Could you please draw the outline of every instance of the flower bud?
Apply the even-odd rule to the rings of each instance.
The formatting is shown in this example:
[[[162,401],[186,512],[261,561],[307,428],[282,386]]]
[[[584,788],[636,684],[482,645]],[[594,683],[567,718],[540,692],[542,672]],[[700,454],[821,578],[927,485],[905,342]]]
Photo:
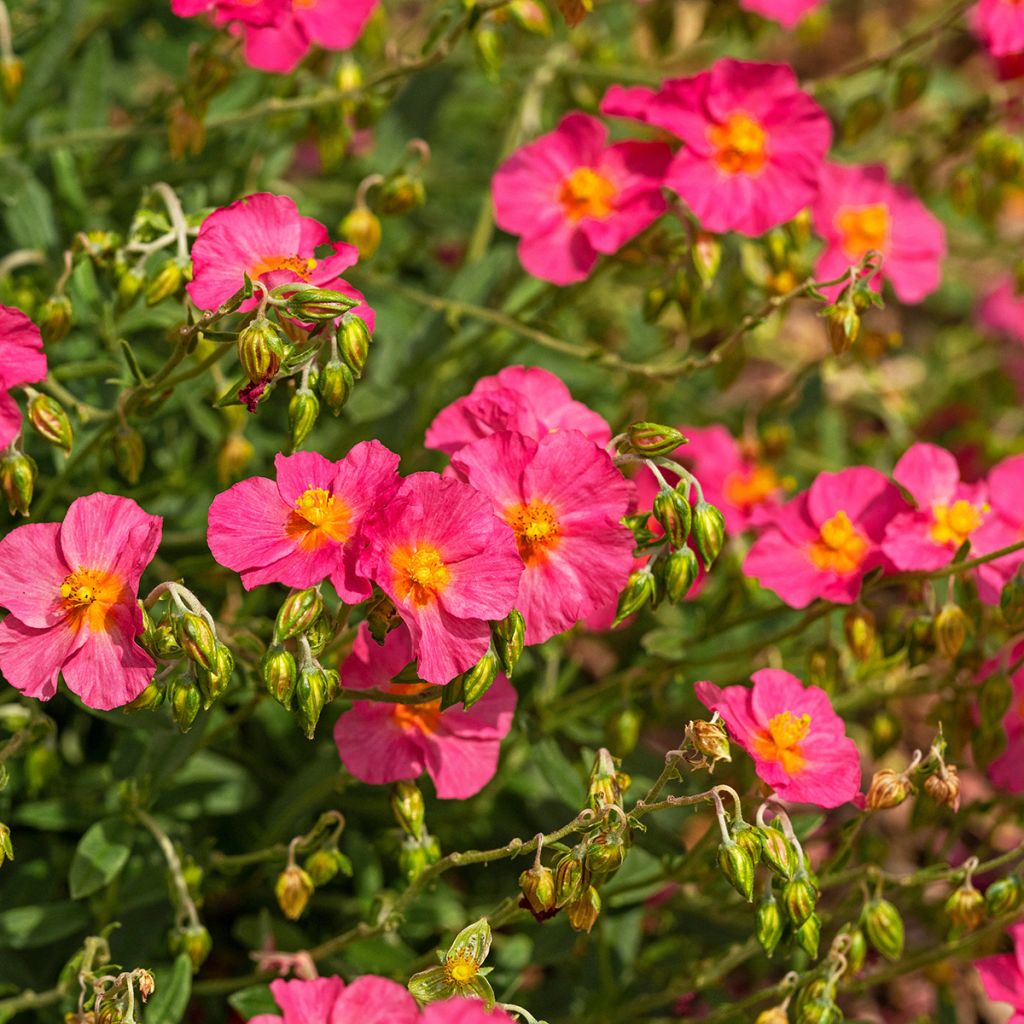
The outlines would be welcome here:
[[[781,1004],[761,1011],[755,1020],[755,1024],[789,1024],[789,1018],[786,1010]]]
[[[360,316],[350,315],[345,317],[338,332],[338,345],[342,357],[356,378],[360,378],[368,356],[369,348],[372,338],[365,322]]]
[[[989,885],[985,892],[985,906],[988,916],[992,918],[998,918],[1011,914],[1019,908],[1024,898],[1021,881],[1017,875],[1011,874],[995,881]]]
[[[821,928],[821,919],[816,913],[812,913],[794,932],[794,937],[797,944],[812,960],[817,958],[819,949]]]
[[[462,681],[463,691],[463,706],[466,711],[484,696],[496,679],[499,668],[499,661],[497,656],[492,650],[488,650],[474,666],[464,673]]]
[[[665,556],[662,571],[663,584],[666,596],[671,603],[677,603],[686,597],[699,575],[700,568],[695,552],[689,546],[683,546]]]
[[[687,439],[679,430],[662,424],[646,421],[631,424],[627,431],[629,448],[639,454],[652,457],[669,455],[682,445],[687,444]]]
[[[175,675],[168,688],[172,716],[175,723],[182,733],[187,733],[192,727],[201,707],[202,697],[199,690],[188,673],[182,671]]]
[[[807,1000],[802,1003],[796,1017],[796,1024],[841,1024],[844,1018],[842,1013],[829,995],[826,995]]]
[[[866,661],[874,653],[877,637],[875,616],[869,609],[862,607],[854,607],[847,612],[843,621],[844,631],[848,647],[855,658],[859,661]]]
[[[201,925],[191,925],[177,931],[172,935],[172,951],[177,954],[183,952],[187,955],[192,965],[193,972],[197,972],[208,957],[212,949],[212,940],[206,928]]]
[[[605,833],[599,835],[586,846],[585,863],[586,867],[593,877],[600,881],[606,878],[616,871],[623,863],[626,853],[626,843],[621,833]]]
[[[935,618],[934,631],[936,648],[943,657],[949,660],[954,660],[962,648],[967,638],[970,622],[966,614],[958,605],[951,603],[946,603]]]
[[[957,766],[948,763],[924,781],[924,788],[927,794],[939,804],[948,808],[955,814],[959,810],[960,802],[960,783]]]
[[[311,625],[305,632],[306,639],[309,644],[311,653],[314,657],[318,657],[334,637],[336,632],[336,624],[329,614],[324,614]]]
[[[181,655],[181,648],[178,642],[174,623],[169,613],[165,615],[155,627],[152,634],[152,649],[155,656],[162,659],[172,659]]]
[[[353,299],[343,293],[323,288],[307,286],[301,288],[297,288],[288,295],[284,308],[288,314],[304,322],[323,322],[335,320],[359,304],[358,300]]]
[[[873,775],[870,786],[865,799],[866,808],[871,811],[896,807],[905,801],[910,794],[914,792],[914,787],[905,773],[886,768],[878,771]]]
[[[66,454],[70,453],[73,439],[73,431],[65,409],[54,399],[46,394],[34,393],[28,403],[28,417],[32,425],[45,440],[62,448]]]
[[[398,824],[407,835],[417,839],[422,835],[424,827],[425,811],[422,793],[414,782],[409,780],[396,782],[393,788],[390,801],[392,811]]]
[[[1014,697],[1014,688],[1006,673],[997,671],[988,677],[981,686],[978,698],[978,707],[982,725],[1002,729],[1002,720],[1012,704]]]
[[[844,950],[844,955],[847,965],[842,977],[847,978],[855,976],[862,969],[867,953],[867,941],[861,928],[853,924],[847,923],[840,930],[838,934],[847,938]]]
[[[736,842],[730,840],[721,842],[718,849],[718,865],[724,876],[730,883],[744,898],[748,903],[753,901],[754,864],[749,854]]]
[[[43,341],[47,344],[54,344],[64,339],[69,333],[73,320],[73,313],[70,299],[64,295],[55,295],[49,298],[41,306],[37,315],[37,321]]]
[[[403,844],[399,853],[399,868],[402,875],[410,882],[415,881],[430,864],[429,851],[423,841],[407,838]]]
[[[788,880],[794,875],[799,866],[797,853],[788,839],[779,829],[770,826],[762,829],[762,859],[779,878]]]
[[[578,932],[590,932],[599,917],[601,906],[601,898],[595,886],[589,885],[576,900],[566,906],[566,913],[571,927]]]
[[[662,527],[671,547],[675,549],[682,548],[690,532],[692,521],[692,509],[687,499],[676,490],[661,490],[654,499],[653,508],[654,516]]]
[[[208,710],[214,701],[223,695],[229,683],[234,670],[234,658],[231,652],[225,645],[217,643],[213,665],[207,670],[199,669],[197,673],[200,690],[204,700],[204,710]]]
[[[274,644],[263,654],[260,667],[264,685],[271,696],[287,709],[291,709],[298,675],[298,671],[295,659],[291,652],[279,644]]]
[[[700,720],[693,720],[688,725],[687,730],[694,748],[714,764],[718,761],[731,762],[731,750],[726,731],[722,723]]]
[[[2,866],[5,860],[14,860],[14,854],[10,829],[6,824],[0,822],[0,866]]]
[[[968,882],[951,893],[945,905],[945,911],[954,925],[959,928],[969,931],[976,929],[984,920],[985,912],[985,901],[983,895]]]
[[[112,441],[112,447],[115,465],[118,472],[130,485],[138,484],[145,462],[146,455],[144,441],[138,431],[128,425],[120,425],[114,434]]]
[[[147,306],[154,306],[162,301],[175,295],[181,288],[184,283],[184,274],[183,269],[177,259],[172,257],[165,262],[155,276],[150,280],[145,289],[145,301]]]
[[[734,823],[729,831],[733,839],[737,843],[747,852],[755,866],[759,863],[763,848],[763,841],[761,832],[759,828],[741,820]]]
[[[886,113],[885,105],[881,98],[874,93],[866,93],[853,102],[847,111],[842,124],[842,138],[844,143],[850,144],[855,142],[878,124]]]
[[[780,904],[769,889],[764,898],[759,904],[756,917],[756,936],[766,955],[770,958],[779,944],[784,930],[784,923]]]
[[[319,665],[300,671],[295,689],[295,701],[299,720],[308,739],[313,739],[316,726],[327,700],[329,680],[325,671]]]
[[[525,898],[530,907],[535,914],[545,914],[555,908],[555,886],[554,875],[550,868],[538,864],[529,869],[522,872],[519,877],[519,884]]]
[[[36,464],[31,457],[19,452],[12,452],[3,456],[0,462],[0,484],[11,515],[18,513],[24,516],[29,514],[37,471]]]
[[[525,637],[525,624],[522,614],[514,608],[506,618],[491,624],[492,642],[500,660],[501,668],[505,675],[511,677],[518,663],[524,649]]]
[[[693,522],[692,533],[705,570],[709,570],[720,552],[724,542],[724,517],[716,507],[704,501],[699,501],[693,512]]]
[[[20,92],[24,77],[24,66],[22,60],[13,54],[0,56],[0,94],[7,105],[11,105],[15,102]]]
[[[698,232],[691,250],[691,256],[696,270],[704,288],[709,288],[717,274],[721,261],[722,250],[720,242],[716,236],[703,232]]]
[[[178,642],[187,656],[202,668],[209,669],[215,666],[217,654],[217,640],[214,632],[205,617],[192,612],[185,612],[177,619],[176,624]]]
[[[917,62],[902,65],[897,74],[893,92],[893,104],[896,110],[906,109],[922,96],[927,87],[929,79],[929,69],[925,64]]]
[[[882,898],[875,897],[866,903],[862,913],[861,922],[866,936],[872,947],[888,960],[895,962],[901,958],[904,946],[904,925],[898,910],[892,903]]]
[[[1008,627],[1014,632],[1018,632],[1024,629],[1024,569],[1018,568],[1017,572],[1002,588],[999,604],[1001,614]]]
[[[322,597],[315,587],[302,590],[291,591],[278,613],[275,625],[275,638],[279,641],[290,639],[307,630],[319,619],[324,609]]]
[[[312,881],[315,887],[326,885],[340,873],[348,877],[352,876],[352,865],[348,858],[335,848],[323,848],[311,854],[304,863],[304,869]]]
[[[639,712],[632,708],[624,708],[612,715],[605,724],[605,735],[607,744],[613,755],[619,758],[625,757],[634,750],[639,739],[642,722],[642,718]]]
[[[258,316],[239,332],[237,340],[237,350],[240,366],[250,382],[254,383],[274,376],[278,371],[285,354],[285,345],[280,329],[272,322],[264,316]]]
[[[312,878],[305,870],[295,865],[291,865],[281,872],[275,883],[275,893],[279,907],[289,920],[297,920],[303,913],[315,888]]]
[[[126,269],[118,277],[116,296],[116,309],[120,312],[127,310],[139,296],[145,284],[145,276],[136,269]]]
[[[651,571],[647,568],[633,571],[630,575],[625,588],[620,595],[616,616],[612,624],[614,627],[652,601],[656,589],[654,577]]]
[[[787,914],[794,927],[798,928],[812,916],[816,902],[817,893],[806,872],[799,872],[784,885],[782,892],[782,901],[786,909]]]
[[[288,414],[290,437],[290,445],[293,452],[299,449],[314,428],[320,411],[320,404],[315,394],[309,389],[298,389],[289,401]]]
[[[355,379],[351,369],[339,359],[331,359],[323,368],[317,380],[317,389],[323,401],[334,416],[338,416],[354,390]]]
[[[589,776],[587,799],[587,806],[600,813],[606,806],[621,806],[622,794],[619,784],[619,778],[614,760],[607,749],[599,748]]]
[[[589,884],[589,878],[581,858],[575,851],[563,856],[556,866],[555,873],[555,905],[560,908],[575,901],[582,891],[584,886]]]
[[[826,327],[830,345],[834,354],[838,357],[846,353],[852,346],[858,337],[861,323],[861,318],[851,303],[831,305],[825,314]]]
[[[381,186],[377,196],[377,205],[383,215],[403,215],[423,205],[426,198],[424,186],[421,179],[406,172],[400,172],[388,178]]]
[[[157,709],[163,704],[165,696],[165,690],[152,681],[139,695],[121,709],[126,713],[130,712]]]
[[[382,227],[379,218],[365,206],[356,206],[341,220],[340,233],[349,243],[357,247],[361,262],[370,259],[378,249],[382,236]]]

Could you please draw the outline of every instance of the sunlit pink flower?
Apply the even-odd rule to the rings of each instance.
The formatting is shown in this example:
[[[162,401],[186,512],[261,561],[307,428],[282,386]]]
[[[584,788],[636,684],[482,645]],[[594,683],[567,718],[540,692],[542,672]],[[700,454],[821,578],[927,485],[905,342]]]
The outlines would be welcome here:
[[[501,431],[513,431],[538,440],[559,430],[577,430],[599,446],[606,446],[611,438],[611,429],[605,419],[582,403],[573,399],[567,387],[557,376],[539,367],[510,366],[495,375],[478,379],[470,394],[453,402],[438,414],[426,432],[425,447],[452,454],[468,443]]]
[[[978,320],[980,327],[1024,343],[1024,294],[1018,294],[1013,277],[1006,274],[992,290],[988,292],[978,308]]]
[[[637,119],[670,131],[684,141],[666,173],[665,183],[686,202],[704,229],[711,232],[735,231],[754,236],[788,220],[814,200],[818,190],[818,177],[831,141],[831,125],[823,109],[800,87],[789,66],[724,59],[694,77],[666,80],[658,91],[642,87],[610,87],[601,104],[603,113]]]
[[[969,484],[961,482],[959,468],[953,455],[944,449],[928,443],[917,443],[907,450],[894,467],[893,477],[913,498],[917,508],[896,515],[886,527],[882,550],[897,569],[930,571],[948,564],[962,544],[969,540],[973,543],[975,533],[988,515],[987,490],[983,483]]]
[[[415,473],[405,479],[393,498],[366,521],[363,532],[367,546],[357,562],[357,572],[377,583],[391,599],[410,631],[420,679],[444,684],[476,663],[488,649],[490,638],[489,620],[503,619],[513,608],[523,568],[512,529],[495,515],[487,498],[460,480],[444,479],[433,473]]]
[[[742,567],[747,576],[754,577],[792,607],[804,607],[817,597],[838,603],[852,603],[859,594],[863,576],[877,566],[888,564],[880,546],[886,525],[894,515],[907,508],[895,486],[881,473],[866,467],[852,467],[837,473],[820,473],[809,489],[765,516],[764,529],[751,548]]]
[[[890,183],[883,165],[849,166],[826,164],[821,176],[821,190],[812,210],[816,228],[827,246],[817,264],[816,277],[824,281],[836,278],[872,250],[881,253],[883,260],[880,274],[872,277],[871,286],[877,290],[883,280],[889,281],[897,297],[905,303],[918,303],[938,288],[941,277],[941,264],[947,251],[944,226],[908,188]],[[841,285],[825,290],[831,296],[839,293]]]
[[[441,799],[465,799],[477,793],[493,776],[497,768],[501,742],[509,730],[516,704],[516,692],[503,675],[499,675],[486,694],[467,710],[457,705],[442,711],[440,707],[440,688],[427,684],[389,683],[390,679],[413,660],[412,638],[404,624],[388,634],[382,647],[375,645],[364,622],[357,633],[352,652],[340,669],[342,685],[353,689],[376,687],[390,693],[412,695],[434,692],[437,698],[420,704],[387,703],[378,701],[355,701],[351,709],[340,716],[333,732],[341,760],[352,776],[374,785],[416,778],[426,769]]]
[[[1008,933],[1014,943],[1014,952],[1010,954],[999,954],[981,959],[975,962],[984,990],[990,999],[997,1002],[1010,1004],[1014,1011],[1006,1024],[1024,1024],[1024,921],[1008,927]]]
[[[995,465],[987,476],[988,501],[990,512],[972,538],[972,555],[987,555],[1011,546],[1024,540],[1024,505],[1021,501],[1021,495],[1024,491],[1024,456],[1012,456]],[[1024,549],[983,564],[975,570],[981,599],[988,604],[998,604],[1002,587],[1024,561]]]
[[[979,0],[971,15],[974,30],[991,54],[998,58],[1010,56],[1024,51],[1024,5],[1018,0]]]
[[[72,502],[63,522],[20,525],[0,541],[0,604],[11,612],[0,624],[0,670],[11,685],[34,698],[48,701],[55,693],[61,672],[68,687],[92,708],[106,710],[126,704],[144,690],[154,675],[155,663],[134,639],[144,630],[137,596],[140,577],[155,554],[162,532],[162,518],[145,513],[132,499],[96,492]]]
[[[250,1019],[249,1024],[417,1024],[419,1017],[418,1007],[414,999],[402,985],[388,979],[371,975],[357,978],[347,985],[340,977],[332,977],[285,981],[281,979],[270,982],[270,990],[282,1011],[281,1015],[261,1014]]]
[[[601,253],[612,254],[661,215],[667,207],[660,190],[671,154],[666,144],[630,141],[607,145],[607,128],[598,120],[583,113],[572,113],[563,118],[556,130],[515,151],[494,174],[492,190],[497,225],[520,238],[518,253],[525,270],[537,277],[563,286],[586,278]]]
[[[613,599],[624,586],[632,568],[633,533],[620,523],[629,508],[633,490],[607,453],[576,431],[568,430],[548,435],[539,441],[511,431],[492,435],[460,449],[452,458],[452,468],[478,490],[489,496],[497,514],[512,528],[524,566],[515,605],[525,619],[527,645],[540,643],[563,631]]]
[[[292,198],[259,192],[215,211],[204,220],[192,248],[193,280],[186,286],[191,299],[201,309],[215,309],[243,287],[245,275],[271,289],[283,284],[299,282],[341,290],[340,275],[358,261],[357,247],[341,242],[330,243],[327,229],[315,219],[301,216]],[[255,308],[259,300],[256,294],[239,307],[244,311]],[[316,249],[329,246],[331,254],[325,257],[315,256]],[[349,287],[352,297],[362,298]]]
[[[261,477],[244,479],[216,497],[209,510],[208,545],[218,563],[239,573],[246,589],[273,582],[296,588],[310,587],[329,577],[343,602],[356,603],[371,595],[371,584],[356,571],[359,531],[364,518],[390,500],[401,483],[397,473],[399,457],[375,441],[358,443],[345,457],[335,463],[312,451],[275,456],[276,481]]]
[[[816,686],[806,686],[790,673],[775,669],[763,669],[752,674],[753,688],[733,686],[722,689],[708,681],[695,684],[696,695],[709,709],[719,713],[724,720],[730,734],[754,759],[758,776],[784,800],[830,808],[852,801],[859,791],[861,775],[859,754],[855,743],[846,736],[844,722],[835,712],[827,694]]]
[[[495,1007],[488,1010],[480,1000],[457,997],[452,997],[445,1000],[430,1004],[423,1008],[421,1019],[422,1024],[512,1024],[513,1020],[501,1007]]]
[[[21,428],[22,416],[17,404],[8,391],[13,387],[38,382],[46,378],[47,361],[42,349],[42,341],[39,329],[24,313],[13,307],[0,306],[0,447],[6,447],[18,434]]]
[[[171,8],[173,13],[180,17],[189,17],[206,14],[210,14],[218,25],[235,22],[250,26],[267,26],[276,23],[290,10],[292,0],[171,0]]]
[[[740,8],[756,13],[764,17],[779,22],[784,28],[793,28],[807,14],[821,5],[824,0],[740,0]]]

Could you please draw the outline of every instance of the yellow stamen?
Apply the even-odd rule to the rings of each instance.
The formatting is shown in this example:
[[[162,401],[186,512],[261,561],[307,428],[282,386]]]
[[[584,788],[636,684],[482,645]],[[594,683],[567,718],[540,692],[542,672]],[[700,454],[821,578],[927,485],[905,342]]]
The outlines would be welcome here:
[[[618,191],[616,185],[608,178],[589,167],[576,168],[561,184],[558,198],[568,219],[575,223],[586,217],[602,219],[613,213],[615,208],[614,204]]]
[[[479,965],[468,952],[461,952],[448,957],[445,962],[443,968],[446,980],[453,986],[461,988],[469,984],[479,971]]]
[[[824,571],[833,571],[841,575],[853,573],[860,567],[867,555],[869,547],[868,541],[860,531],[851,521],[845,512],[840,510],[820,527],[819,538],[813,542],[808,550],[810,559],[816,567]]]
[[[982,523],[983,514],[988,510],[986,506],[976,506],[960,498],[950,505],[938,504],[933,506],[934,523],[931,528],[931,536],[938,544],[949,544],[958,549]]]
[[[884,251],[888,241],[891,227],[888,207],[883,203],[858,207],[842,207],[835,216],[834,223],[842,238],[841,244],[844,252],[851,260],[858,260],[870,250]]]
[[[768,159],[768,134],[757,120],[743,112],[734,112],[728,116],[724,122],[710,125],[706,132],[708,140],[715,151],[712,157],[714,164],[724,173],[732,175],[741,173],[753,176],[762,170]]]
[[[445,564],[438,549],[432,545],[424,544],[418,546],[398,548],[391,556],[392,567],[395,571],[394,587],[399,600],[420,606],[427,605],[448,587],[452,574]]]
[[[263,257],[248,269],[249,278],[256,281],[264,274],[279,270],[287,270],[295,274],[301,279],[308,282],[313,271],[317,265],[317,260],[313,258],[303,258],[298,256],[277,255]]]
[[[802,768],[806,761],[799,745],[809,733],[811,721],[810,715],[805,713],[798,717],[788,710],[771,717],[766,729],[754,739],[755,752],[763,759],[779,762],[787,773],[794,774]]]
[[[94,631],[107,630],[110,608],[121,600],[124,589],[123,581],[106,571],[84,568],[79,568],[67,576],[60,587],[60,597],[75,629],[85,622]]]
[[[557,547],[560,541],[560,526],[554,509],[548,504],[535,498],[528,503],[511,506],[505,510],[505,519],[514,532],[520,556],[526,565],[546,562],[552,550]]]
[[[343,501],[323,488],[309,488],[295,501],[295,509],[290,515],[285,527],[288,535],[297,541],[301,550],[314,550],[328,543],[344,543],[352,536],[351,510]]]
[[[724,481],[724,494],[729,502],[741,508],[748,509],[769,497],[781,488],[781,483],[772,467],[756,463],[729,474]]]

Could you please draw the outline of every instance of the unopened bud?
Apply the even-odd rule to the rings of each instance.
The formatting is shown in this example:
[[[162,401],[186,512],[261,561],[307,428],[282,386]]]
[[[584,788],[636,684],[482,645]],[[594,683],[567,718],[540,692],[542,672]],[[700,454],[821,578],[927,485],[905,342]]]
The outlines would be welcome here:
[[[661,490],[654,499],[653,508],[654,516],[662,527],[672,548],[678,549],[683,547],[690,532],[692,520],[692,509],[687,499],[676,490]]]
[[[209,669],[215,665],[217,654],[217,642],[216,635],[205,617],[191,612],[184,612],[177,620],[177,635],[180,646],[187,656],[204,669]]]
[[[325,671],[317,665],[300,671],[295,690],[295,701],[299,720],[308,739],[312,739],[320,716],[327,701],[330,682]]]
[[[538,864],[522,872],[519,877],[519,884],[524,896],[530,907],[535,914],[545,914],[555,908],[555,884],[554,875],[550,868]]]
[[[321,398],[333,415],[338,416],[354,390],[355,378],[350,368],[339,359],[332,359],[323,368],[317,380],[317,389]]]
[[[417,839],[422,835],[424,827],[425,811],[422,793],[414,782],[407,780],[396,782],[393,788],[391,796],[391,808],[397,822],[406,834]]]
[[[122,424],[114,433],[112,441],[112,447],[115,465],[118,472],[130,486],[138,483],[145,463],[146,456],[145,445],[140,433],[132,427]]]
[[[591,875],[600,881],[616,871],[623,863],[626,853],[626,846],[624,838],[621,833],[605,833],[597,836],[586,846],[585,864]]]
[[[291,652],[278,643],[268,648],[261,660],[261,674],[266,688],[273,698],[286,708],[291,709],[298,676],[298,671],[295,659]]]
[[[44,302],[40,308],[37,317],[38,324],[42,338],[46,344],[54,344],[64,339],[68,334],[72,325],[72,307],[70,299],[65,295],[54,295]]]
[[[630,576],[625,587],[620,596],[616,616],[613,622],[613,626],[617,625],[652,601],[655,595],[656,587],[654,576],[647,568],[633,571]]]
[[[24,65],[20,58],[12,54],[0,56],[0,95],[8,105],[14,104],[20,92],[24,77]]]
[[[299,388],[292,397],[289,403],[288,413],[290,436],[290,444],[292,451],[298,450],[314,428],[320,412],[320,403],[316,396],[311,390]]]
[[[712,762],[722,761],[731,762],[731,750],[725,729],[721,723],[701,720],[694,720],[689,723],[688,729],[694,748]]]
[[[892,769],[880,769],[873,775],[869,789],[865,799],[866,808],[871,811],[892,808],[903,803],[914,790],[914,786],[906,774]]]
[[[590,932],[599,917],[601,906],[601,898],[595,886],[588,885],[576,900],[566,906],[566,913],[571,927],[578,932]]]
[[[173,620],[169,615],[165,615],[154,629],[152,636],[152,647],[154,655],[162,659],[175,658],[182,653],[179,645]]]
[[[760,1012],[755,1020],[755,1024],[789,1024],[789,1018],[785,1008],[781,1004],[764,1010]]]
[[[492,623],[491,627],[493,644],[500,660],[501,668],[505,675],[511,677],[523,652],[525,640],[525,624],[522,614],[514,608],[505,619]]]
[[[860,97],[851,104],[842,123],[842,138],[845,143],[850,144],[855,142],[878,124],[884,116],[886,111],[884,102],[875,93],[869,93]]]
[[[957,604],[947,603],[941,609],[935,619],[934,626],[934,633],[936,648],[943,657],[949,660],[954,660],[962,648],[967,638],[970,622],[965,612]]]
[[[983,895],[969,882],[954,891],[948,899],[945,905],[945,910],[950,919],[955,926],[967,931],[971,931],[975,929],[983,922],[985,914],[985,901]]]
[[[182,733],[187,733],[191,728],[200,710],[202,702],[201,693],[189,674],[185,672],[181,672],[175,675],[168,688],[168,692],[173,720]]]
[[[12,452],[2,457],[0,464],[0,484],[11,515],[19,513],[25,517],[29,514],[37,472],[36,463],[31,457],[19,452]]]
[[[382,184],[377,195],[377,205],[383,215],[403,215],[423,205],[426,198],[424,185],[420,178],[405,172],[400,172],[392,176]]]
[[[744,898],[748,903],[753,901],[754,864],[746,850],[734,841],[730,840],[721,843],[718,849],[718,865],[724,876],[730,883]]]
[[[175,933],[172,944],[174,953],[184,952],[188,957],[192,965],[193,972],[197,972],[208,957],[212,949],[212,940],[206,928],[201,925],[193,925],[182,929]]]
[[[279,328],[271,321],[263,316],[258,316],[238,333],[237,350],[240,366],[250,382],[254,383],[275,376],[285,355],[284,339]]]
[[[621,758],[626,756],[634,750],[639,739],[642,722],[642,718],[639,712],[632,708],[624,708],[612,715],[605,725],[605,734],[607,744],[614,756]]]
[[[199,687],[204,701],[204,709],[208,710],[213,703],[222,696],[228,686],[234,670],[234,658],[231,652],[225,645],[218,643],[215,650],[215,658],[210,668],[206,670],[201,669],[197,671]]]
[[[136,269],[126,269],[119,275],[116,296],[116,307],[118,311],[125,311],[131,306],[141,293],[145,285],[145,276]]]
[[[788,839],[779,829],[769,826],[762,829],[762,859],[779,878],[787,880],[794,876],[799,867],[799,859],[796,851]]]
[[[360,378],[367,359],[372,338],[365,322],[360,316],[350,315],[345,317],[338,333],[338,345],[342,357],[356,378]]]
[[[937,772],[926,779],[923,787],[926,793],[939,804],[948,808],[955,814],[959,810],[960,802],[960,783],[957,766],[950,764],[945,764]]]
[[[66,454],[72,449],[73,433],[68,416],[59,402],[46,394],[34,393],[28,403],[28,417],[32,425],[45,440],[62,448]]]
[[[662,578],[666,597],[672,603],[677,603],[686,597],[699,575],[700,569],[696,553],[688,546],[683,546],[670,553],[663,559]]]
[[[350,878],[352,874],[352,865],[348,858],[335,848],[323,848],[316,851],[305,859],[304,868],[312,881],[315,887],[326,885],[340,873]]]
[[[358,206],[349,211],[341,222],[340,231],[343,237],[351,244],[358,248],[360,261],[366,261],[374,255],[380,244],[382,236],[382,226],[379,218],[365,206]]]
[[[840,1024],[844,1019],[843,1015],[830,996],[827,995],[808,1000],[802,1003],[796,1016],[796,1024]]]
[[[810,918],[814,911],[817,897],[816,890],[805,872],[801,872],[785,883],[782,893],[782,900],[789,918],[793,925],[798,928]]]
[[[770,958],[780,942],[784,929],[784,923],[780,904],[769,889],[765,897],[759,904],[756,917],[756,937],[766,955]]]
[[[927,66],[918,62],[902,65],[897,74],[893,92],[893,105],[898,111],[910,106],[923,95],[927,87],[929,79],[929,70]]]
[[[631,424],[627,431],[629,447],[636,453],[652,457],[669,455],[682,445],[687,444],[687,438],[677,429],[662,424],[646,421]]]
[[[902,955],[904,946],[904,925],[898,910],[892,903],[882,898],[876,897],[866,903],[863,910],[861,921],[866,936],[872,947],[884,957],[893,962],[898,961]]]
[[[720,552],[724,542],[725,524],[723,515],[716,507],[704,501],[699,501],[694,510],[692,534],[705,569],[708,571]]]
[[[812,959],[816,959],[818,954],[821,930],[821,919],[816,913],[812,913],[794,932],[794,937],[797,944]]]
[[[999,605],[1001,614],[1008,627],[1016,633],[1024,628],[1024,567],[1018,569],[1014,575],[1002,588]]]
[[[123,706],[122,711],[127,712],[150,710],[155,710],[163,704],[165,696],[165,690],[152,681],[145,689],[128,704]]]
[[[860,316],[851,303],[833,305],[824,313],[829,341],[833,352],[836,356],[840,356],[849,350],[859,335],[861,320]]]
[[[466,711],[485,695],[496,679],[499,669],[499,659],[493,651],[488,650],[478,662],[463,675],[463,705]]]
[[[755,866],[759,863],[763,849],[762,830],[742,820],[733,823],[730,829],[730,834],[734,841],[740,845],[748,854]]]
[[[846,978],[855,976],[862,969],[867,953],[867,942],[863,930],[856,925],[847,923],[841,928],[838,934],[846,938],[843,954],[846,960],[846,968],[842,976]]]
[[[278,904],[285,916],[292,920],[297,920],[303,913],[315,888],[313,880],[305,870],[295,865],[291,865],[281,872],[275,883],[275,893]]]
[[[154,306],[178,293],[184,283],[184,273],[181,265],[176,258],[172,257],[166,261],[147,285],[145,289],[145,301],[147,306]]]
[[[14,860],[14,853],[9,826],[0,821],[0,866],[2,866],[5,860]]]
[[[353,299],[343,293],[323,288],[305,287],[294,291],[289,295],[284,307],[288,314],[304,322],[321,322],[332,321],[342,316],[358,304],[358,300]]]
[[[600,812],[607,806],[621,806],[622,794],[619,784],[619,777],[613,757],[607,749],[599,748],[591,770],[588,784],[587,805],[593,810]]]
[[[709,288],[717,274],[721,261],[722,250],[720,240],[714,235],[699,231],[691,250],[691,254],[695,268],[704,287]]]
[[[985,892],[985,906],[987,914],[994,919],[1006,916],[1016,911],[1024,900],[1024,893],[1020,879],[1017,875],[1013,874],[997,880],[988,886]]]
[[[277,615],[275,626],[275,636],[278,641],[290,639],[307,630],[321,615],[324,609],[323,600],[318,590],[314,587],[295,591],[289,594]]]
[[[555,905],[560,908],[575,901],[583,889],[584,885],[589,884],[589,878],[585,870],[582,858],[575,851],[563,856],[556,866],[555,873]]]
[[[1014,700],[1014,687],[1005,672],[997,671],[988,677],[981,686],[978,697],[978,708],[982,724],[990,727],[1001,728],[1003,718]]]
[[[400,624],[401,620],[393,603],[385,594],[376,600],[372,602],[368,608],[366,622],[372,639],[379,645],[383,644],[389,632]]]
[[[864,661],[871,657],[875,649],[877,636],[876,631],[876,622],[874,614],[866,608],[856,607],[848,611],[843,620],[844,631],[847,643],[853,656],[859,661]]]

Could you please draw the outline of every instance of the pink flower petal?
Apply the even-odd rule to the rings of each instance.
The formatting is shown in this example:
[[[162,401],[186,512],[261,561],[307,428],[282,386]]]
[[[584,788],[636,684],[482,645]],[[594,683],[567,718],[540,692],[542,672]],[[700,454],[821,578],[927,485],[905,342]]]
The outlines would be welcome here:
[[[25,524],[13,530],[0,541],[0,605],[6,608],[24,624],[34,628],[42,628],[54,625],[66,618],[67,613],[61,600],[60,587],[71,571],[63,559],[59,544],[60,524],[54,523]]]

